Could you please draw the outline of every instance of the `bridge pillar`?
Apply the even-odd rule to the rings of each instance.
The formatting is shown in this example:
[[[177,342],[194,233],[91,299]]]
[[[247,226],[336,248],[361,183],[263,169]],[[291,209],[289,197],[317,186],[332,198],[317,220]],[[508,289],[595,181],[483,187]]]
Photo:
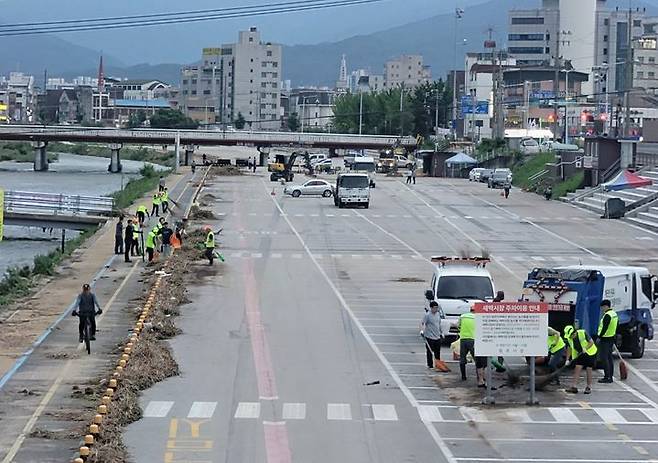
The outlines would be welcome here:
[[[194,154],[195,149],[195,145],[186,145],[184,148],[185,155],[184,156],[184,165],[186,166],[190,165]]]
[[[111,153],[110,163],[108,167],[108,171],[112,173],[118,173],[122,171],[122,167],[120,157],[120,151],[122,147],[122,143],[110,143],[109,146]]]
[[[32,143],[34,150],[34,162],[33,167],[34,171],[48,171],[49,167],[47,152],[48,141],[38,141]]]
[[[262,167],[266,166],[269,156],[270,151],[270,147],[268,146],[258,146],[257,149],[259,153],[259,166]]]
[[[337,156],[336,149],[337,148],[329,148],[329,157],[332,158]]]

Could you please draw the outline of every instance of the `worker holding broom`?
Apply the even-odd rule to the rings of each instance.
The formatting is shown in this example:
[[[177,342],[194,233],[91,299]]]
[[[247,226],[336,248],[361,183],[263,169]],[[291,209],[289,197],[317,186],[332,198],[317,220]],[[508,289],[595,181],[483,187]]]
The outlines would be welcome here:
[[[584,394],[591,394],[593,369],[596,365],[597,351],[597,346],[584,329],[580,329],[576,330],[573,325],[567,325],[564,329],[564,336],[567,340],[568,346],[567,358],[571,360],[575,365],[571,387],[564,390],[568,393],[578,394],[577,384],[582,370],[584,367],[586,371],[586,386],[584,390]]]
[[[547,363],[551,374],[555,373],[560,368],[564,365],[566,358],[566,344],[561,336],[560,332],[548,326],[548,358]],[[559,376],[556,376],[554,380],[556,385],[560,384]]]
[[[450,371],[445,362],[440,360],[440,349],[443,336],[441,325],[441,316],[439,312],[439,304],[435,301],[430,302],[430,311],[425,314],[421,322],[420,331],[420,335],[424,338],[427,357],[427,365],[428,369],[435,368],[440,371],[445,372]]]
[[[618,316],[616,312],[611,306],[611,301],[606,299],[602,301],[600,305],[603,315],[600,321],[597,332],[598,340],[599,355],[603,364],[604,378],[599,379],[598,383],[613,383],[613,377],[614,368],[613,357],[613,350],[615,343],[618,321]]]

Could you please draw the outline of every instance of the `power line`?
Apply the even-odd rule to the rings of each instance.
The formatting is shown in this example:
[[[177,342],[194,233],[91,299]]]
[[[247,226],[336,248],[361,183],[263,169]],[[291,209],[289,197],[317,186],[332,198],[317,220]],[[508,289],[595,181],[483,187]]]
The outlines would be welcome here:
[[[162,13],[162,17],[148,19],[151,15],[146,15],[130,17],[119,17],[124,19],[112,20],[108,18],[100,18],[89,20],[72,20],[65,22],[28,23],[0,26],[0,36],[15,36],[87,31],[94,30],[122,29],[208,21],[280,14],[294,12],[325,9],[376,3],[380,3],[385,0],[312,0],[303,2],[292,2],[269,4],[258,9],[252,9],[255,7],[235,7],[218,10],[211,14],[192,12]]]

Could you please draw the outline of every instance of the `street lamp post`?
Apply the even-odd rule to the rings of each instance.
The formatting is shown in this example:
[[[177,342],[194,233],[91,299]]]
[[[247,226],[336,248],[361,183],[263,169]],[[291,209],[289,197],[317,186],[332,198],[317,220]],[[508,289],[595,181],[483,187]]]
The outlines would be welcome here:
[[[363,93],[364,92],[360,91],[360,100],[359,119],[359,135],[362,135],[362,127],[363,117],[362,119],[363,113]]]
[[[565,78],[565,135],[564,140],[567,145],[569,142],[569,118],[568,120],[569,114],[569,73],[576,71],[573,69],[568,69],[564,71],[566,75]]]

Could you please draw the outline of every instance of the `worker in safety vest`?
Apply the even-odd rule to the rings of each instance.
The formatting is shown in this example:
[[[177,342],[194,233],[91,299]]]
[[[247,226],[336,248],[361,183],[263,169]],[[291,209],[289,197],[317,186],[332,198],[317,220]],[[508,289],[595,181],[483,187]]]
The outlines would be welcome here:
[[[156,236],[156,235],[152,229],[148,234],[146,238],[145,244],[146,252],[148,256],[148,261],[149,263],[153,261],[156,243],[155,244]]]
[[[604,377],[597,382],[601,383],[612,383],[614,370],[613,357],[613,347],[615,343],[618,323],[618,316],[616,312],[611,306],[611,301],[606,299],[601,302],[600,306],[603,314],[599,324],[597,333],[598,339],[599,356],[603,363]]]
[[[161,202],[163,215],[169,211],[169,196],[168,189],[165,187],[163,191],[160,193],[161,197]]]
[[[480,357],[476,356],[474,348],[475,332],[475,325],[474,308],[471,306],[471,311],[461,315],[458,324],[460,339],[460,364],[461,380],[466,381],[466,365],[469,352],[475,361],[477,381],[478,387],[486,387],[484,370],[487,362],[485,357]]]
[[[139,223],[139,218],[137,222],[138,223],[134,223],[133,228],[133,238],[131,250],[131,256],[139,256],[141,255],[139,246],[141,233],[142,233],[140,224]]]
[[[211,227],[207,226],[203,228],[206,233],[206,238],[204,242],[204,255],[209,261],[209,265],[213,265],[215,246],[215,242],[214,233],[211,228]]]
[[[564,335],[568,344],[568,350],[567,357],[571,363],[575,364],[571,387],[564,390],[569,393],[578,393],[577,385],[582,369],[586,368],[586,387],[583,394],[590,394],[592,382],[592,371],[596,364],[597,350],[597,346],[584,329],[580,329],[576,330],[572,325],[567,325],[564,329]]]
[[[142,204],[142,205],[138,206],[137,210],[136,211],[138,219],[138,224],[139,222],[140,227],[143,226],[147,216],[151,217],[146,206]]]
[[[560,332],[548,326],[548,356],[547,363],[552,374],[564,365],[566,358],[566,345],[563,338],[561,336]],[[559,376],[555,378],[555,383],[560,385]]]
[[[161,193],[157,192],[153,194],[152,201],[152,206],[151,215],[155,215],[155,216],[159,217],[159,210],[161,202]]]

